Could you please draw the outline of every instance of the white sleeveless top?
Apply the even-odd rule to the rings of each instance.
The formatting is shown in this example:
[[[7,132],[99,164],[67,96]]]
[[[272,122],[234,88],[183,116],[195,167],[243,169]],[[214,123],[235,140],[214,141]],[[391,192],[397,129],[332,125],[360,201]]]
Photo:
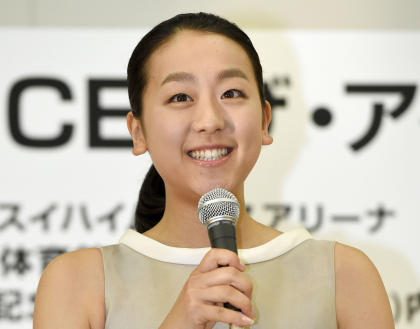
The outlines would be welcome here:
[[[253,305],[257,312],[257,318],[252,328],[277,329],[336,329],[334,253],[334,242],[314,240],[305,229],[296,229],[281,234],[272,240],[257,247],[238,250],[239,257],[247,266],[246,272],[253,284]],[[129,230],[121,238],[119,244],[100,248],[103,256],[105,281],[106,329],[140,329],[158,328],[170,310],[190,273],[199,263],[210,248],[181,248],[168,246],[158,242],[133,230]],[[213,329],[229,328],[229,324],[217,323]]]

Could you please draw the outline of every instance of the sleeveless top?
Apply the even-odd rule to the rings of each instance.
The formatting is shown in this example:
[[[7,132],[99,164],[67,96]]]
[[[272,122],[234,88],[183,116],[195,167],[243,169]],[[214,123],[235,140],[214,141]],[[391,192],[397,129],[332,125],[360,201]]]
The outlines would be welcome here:
[[[312,239],[310,234],[304,229],[295,229],[281,234],[272,240],[257,247],[238,250],[239,257],[246,265],[246,273],[253,283],[253,306],[257,313],[255,323],[249,328],[278,329],[336,329],[334,253],[334,242]],[[129,230],[120,239],[119,244],[101,247],[104,267],[105,283],[106,329],[157,329],[169,312],[189,275],[199,263],[209,248],[181,248],[164,245],[133,230]],[[213,329],[228,329],[230,325],[217,322]]]

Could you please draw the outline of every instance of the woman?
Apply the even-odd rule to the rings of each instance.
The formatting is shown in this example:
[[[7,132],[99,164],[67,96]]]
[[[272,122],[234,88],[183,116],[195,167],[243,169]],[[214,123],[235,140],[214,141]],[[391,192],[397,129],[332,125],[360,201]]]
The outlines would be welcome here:
[[[217,16],[201,13],[179,15],[158,25],[142,39],[132,54],[128,68],[129,93],[132,110],[127,116],[127,123],[133,142],[133,153],[138,156],[148,151],[154,163],[143,184],[137,213],[136,230],[125,233],[118,245],[82,250],[62,255],[51,262],[42,275],[35,303],[34,328],[195,328],[224,328],[231,324],[261,328],[381,328],[394,328],[389,302],[379,274],[366,256],[356,249],[329,241],[316,241],[303,229],[283,233],[258,223],[247,214],[244,199],[244,181],[257,160],[262,146],[271,144],[272,138],[267,134],[272,112],[263,95],[262,71],[258,56],[249,39],[237,26]],[[240,215],[237,225],[237,242],[244,265],[237,255],[227,250],[215,249],[208,250],[209,242],[206,229],[197,219],[197,202],[201,196],[215,187],[222,187],[232,192],[240,202]],[[223,307],[225,301],[242,310],[238,312]]]

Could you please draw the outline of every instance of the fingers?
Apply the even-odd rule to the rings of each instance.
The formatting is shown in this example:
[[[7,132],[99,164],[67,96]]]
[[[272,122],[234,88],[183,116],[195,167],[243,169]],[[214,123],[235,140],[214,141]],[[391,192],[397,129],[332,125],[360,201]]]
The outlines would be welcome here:
[[[240,261],[237,255],[229,250],[221,249],[211,249],[203,258],[200,264],[191,273],[175,303],[162,324],[162,328],[175,328],[180,327],[198,329],[206,328],[216,322],[230,323],[239,326],[248,326],[253,323],[251,318],[255,318],[255,313],[252,309],[252,284],[248,277],[243,273],[245,267]],[[241,312],[222,307],[227,302],[240,309]]]
[[[250,318],[242,313],[231,310],[220,306],[212,305],[207,305],[203,310],[206,314],[206,318],[210,321],[219,322],[223,322],[239,326],[247,326],[252,325],[254,321]]]
[[[245,269],[245,267],[240,261],[237,255],[229,250],[221,249],[211,249],[205,256],[200,264],[190,275],[190,284],[194,287],[201,287],[203,288],[212,286],[223,285],[231,286],[237,289],[247,296],[250,300],[252,293],[252,284],[248,277],[242,273]],[[224,267],[219,267],[220,265],[224,265]]]
[[[215,286],[207,288],[203,292],[202,297],[204,302],[209,303],[223,303],[228,302],[232,305],[238,308],[246,315],[250,317],[255,317],[255,313],[253,312],[251,300],[246,296],[238,290],[230,286]]]
[[[208,287],[213,286],[226,285],[231,286],[242,292],[243,294],[249,298],[251,298],[253,288],[252,283],[246,275],[237,269],[229,266],[230,267],[220,267],[208,272],[200,274],[200,278],[196,285],[201,284],[202,287]]]
[[[244,273],[245,267],[240,261],[237,255],[229,250],[219,249],[211,249],[205,256],[200,264],[191,274],[187,284],[187,289],[196,293],[205,304],[223,303],[228,302],[232,305],[240,309],[243,313],[249,317],[254,317],[255,315],[253,311],[251,302],[252,298],[252,283]],[[225,265],[222,267],[218,266]]]
[[[245,267],[240,261],[239,257],[235,253],[231,251],[226,249],[222,249],[212,248],[203,258],[201,262],[193,272],[198,272],[202,273],[210,271],[219,267],[220,266],[229,266],[237,268],[240,271],[244,271]]]

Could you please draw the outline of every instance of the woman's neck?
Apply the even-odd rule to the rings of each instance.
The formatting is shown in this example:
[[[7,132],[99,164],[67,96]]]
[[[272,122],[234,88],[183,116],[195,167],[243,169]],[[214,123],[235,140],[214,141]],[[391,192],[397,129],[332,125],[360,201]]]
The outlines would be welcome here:
[[[166,245],[177,247],[194,248],[209,247],[210,245],[206,227],[199,221],[197,213],[197,204],[198,200],[188,200],[178,197],[172,197],[168,196],[166,200],[165,212],[158,224],[143,234]],[[237,239],[237,243],[238,249],[244,249],[257,246],[269,241],[281,233],[278,231],[257,222],[250,217],[246,211],[245,204],[242,193],[238,193],[237,196],[241,206],[239,218],[236,225]]]

